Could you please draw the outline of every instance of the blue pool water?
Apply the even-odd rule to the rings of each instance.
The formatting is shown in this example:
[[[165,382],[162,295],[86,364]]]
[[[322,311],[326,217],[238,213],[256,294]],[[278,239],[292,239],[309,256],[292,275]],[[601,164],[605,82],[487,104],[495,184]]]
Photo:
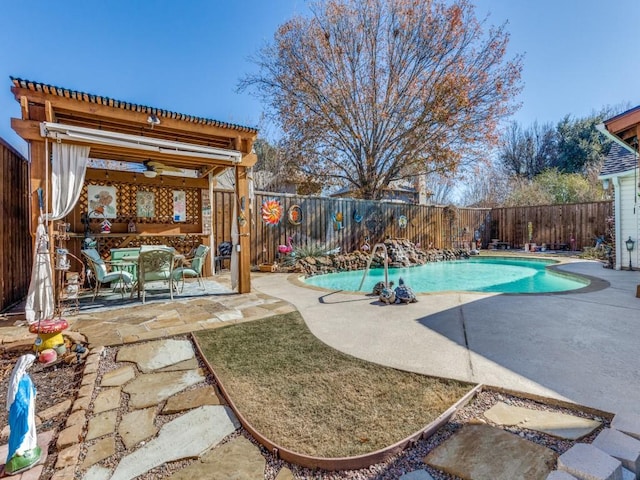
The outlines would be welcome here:
[[[588,280],[575,276],[562,275],[546,268],[555,261],[532,259],[472,257],[466,260],[431,262],[421,266],[406,268],[393,268],[388,271],[389,278],[397,287],[400,276],[416,292],[463,291],[509,293],[540,293],[566,291],[582,288],[589,284]],[[314,276],[303,280],[307,284],[332,290],[357,291],[363,276],[363,271],[353,271]],[[369,270],[361,291],[370,293],[376,283],[384,280],[384,269],[378,268]]]

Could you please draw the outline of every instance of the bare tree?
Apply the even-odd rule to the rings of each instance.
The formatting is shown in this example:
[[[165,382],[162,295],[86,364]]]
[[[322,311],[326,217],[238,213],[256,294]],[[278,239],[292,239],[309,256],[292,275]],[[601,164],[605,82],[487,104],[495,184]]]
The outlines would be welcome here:
[[[502,142],[499,154],[500,162],[508,174],[531,179],[546,169],[552,166],[557,156],[557,134],[551,123],[541,125],[536,122],[529,128],[523,129],[519,124],[514,122],[507,129]]]
[[[520,90],[521,58],[505,59],[508,36],[503,27],[484,29],[485,25],[475,17],[474,8],[467,0],[455,0],[450,4],[429,0],[330,0],[313,3],[311,18],[294,17],[279,28],[272,43],[264,47],[255,60],[260,72],[246,77],[240,82],[240,89],[251,88],[266,102],[272,118],[282,127],[288,156],[301,171],[320,181],[348,186],[358,191],[361,197],[377,199],[389,182],[434,172],[455,172],[463,158],[469,158],[484,144],[497,141],[496,128],[498,121],[515,110],[512,100]]]

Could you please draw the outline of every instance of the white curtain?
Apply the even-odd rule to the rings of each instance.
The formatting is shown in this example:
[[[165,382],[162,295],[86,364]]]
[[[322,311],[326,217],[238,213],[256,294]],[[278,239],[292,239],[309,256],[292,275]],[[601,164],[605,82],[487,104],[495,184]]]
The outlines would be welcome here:
[[[78,201],[83,187],[88,160],[90,147],[57,143],[53,143],[52,152],[52,171],[51,176],[52,198],[52,213],[46,217],[50,220],[58,220],[63,218],[69,214]]]
[[[25,306],[25,315],[28,323],[34,323],[41,320],[53,317],[54,311],[54,289],[49,248],[49,238],[44,224],[45,220],[58,220],[63,218],[73,209],[79,198],[83,188],[90,147],[53,143],[51,165],[52,213],[43,215],[40,219],[36,232],[36,244],[31,280]],[[45,199],[41,209],[47,208]]]
[[[31,324],[43,319],[52,318],[54,313],[54,297],[53,278],[51,266],[51,259],[49,251],[49,241],[47,232],[45,226],[40,218],[36,233],[36,240],[31,280],[25,306],[25,316],[28,323]]]

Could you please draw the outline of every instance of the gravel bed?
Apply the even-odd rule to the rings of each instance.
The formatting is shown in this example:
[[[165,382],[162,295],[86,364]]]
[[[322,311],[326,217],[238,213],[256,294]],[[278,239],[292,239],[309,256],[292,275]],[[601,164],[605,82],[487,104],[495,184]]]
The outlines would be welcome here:
[[[242,427],[221,443],[225,443],[239,436],[244,436],[256,445],[261,451],[266,460],[264,480],[274,480],[281,469],[285,467],[291,470],[295,479],[322,480],[337,480],[341,479],[360,480],[396,480],[405,473],[420,469],[428,471],[435,480],[456,480],[460,477],[447,474],[426,465],[423,460],[428,453],[468,423],[483,423],[492,424],[482,414],[498,402],[504,402],[511,405],[539,410],[558,411],[603,422],[603,428],[609,426],[610,419],[587,412],[565,408],[491,390],[485,390],[480,392],[465,406],[457,411],[448,422],[429,438],[419,440],[407,449],[384,462],[360,470],[329,471],[303,468],[283,461],[274,457],[271,453],[262,447]],[[521,437],[551,449],[559,455],[568,450],[575,442],[561,439],[539,432],[513,427],[500,427]],[[192,459],[165,464],[138,477],[137,480],[157,480],[166,478],[196,461]],[[116,368],[115,358],[118,348],[105,348],[99,366],[97,386],[104,374]],[[116,454],[99,464],[113,469],[125,455],[132,453],[135,449],[127,449],[120,439],[116,439]],[[118,414],[118,422],[129,410],[127,395],[123,393]],[[180,415],[157,415],[155,424],[158,428]],[[206,381],[190,388],[198,388],[206,384],[216,387],[212,374],[207,374]],[[85,442],[78,462],[81,466],[88,447],[95,442]],[[589,436],[580,439],[580,443],[591,443],[601,428]],[[86,471],[79,471],[76,476],[80,480]],[[205,364],[199,359],[200,365],[206,370]],[[95,388],[94,399],[100,389]]]

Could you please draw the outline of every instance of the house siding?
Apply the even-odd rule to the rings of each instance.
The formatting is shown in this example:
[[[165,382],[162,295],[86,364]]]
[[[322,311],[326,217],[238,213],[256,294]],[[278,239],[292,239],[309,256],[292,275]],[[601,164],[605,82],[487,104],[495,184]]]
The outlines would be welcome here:
[[[629,262],[629,254],[626,248],[625,242],[629,237],[636,242],[633,250],[631,253],[631,260],[633,268],[638,268],[640,259],[638,238],[640,234],[639,212],[640,208],[640,198],[636,197],[639,190],[636,186],[637,176],[630,175],[620,178],[620,199],[621,203],[619,215],[620,215],[620,235],[618,253],[617,266],[624,268],[628,268]]]

